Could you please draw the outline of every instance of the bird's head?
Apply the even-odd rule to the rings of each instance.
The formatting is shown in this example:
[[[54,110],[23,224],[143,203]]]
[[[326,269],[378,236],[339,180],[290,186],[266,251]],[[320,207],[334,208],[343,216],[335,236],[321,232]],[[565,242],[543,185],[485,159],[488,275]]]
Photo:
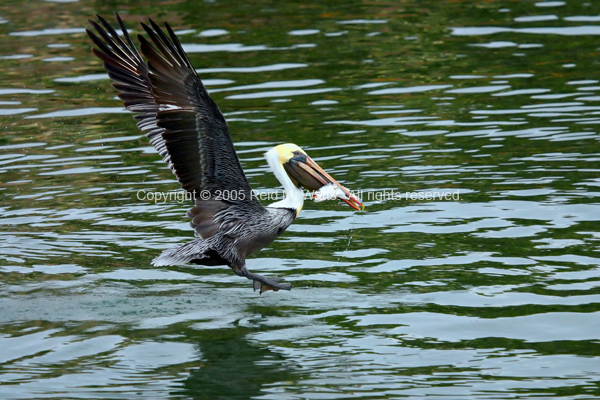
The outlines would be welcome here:
[[[326,186],[330,185],[335,189],[333,193],[337,194],[330,199],[337,198],[345,202],[351,207],[357,210],[364,209],[364,205],[361,203],[360,199],[339,183],[327,173],[298,146],[294,144],[289,143],[276,146],[273,150],[277,150],[278,161],[296,187],[302,187],[311,191],[316,192]]]

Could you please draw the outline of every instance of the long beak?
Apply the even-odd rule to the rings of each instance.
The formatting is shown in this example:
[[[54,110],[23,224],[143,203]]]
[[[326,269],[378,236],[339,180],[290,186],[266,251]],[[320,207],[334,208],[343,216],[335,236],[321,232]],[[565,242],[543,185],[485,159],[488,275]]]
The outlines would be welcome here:
[[[346,188],[339,183],[326,172],[313,160],[307,155],[305,161],[291,162],[284,165],[285,169],[292,178],[305,188],[312,191],[317,191],[328,184],[339,189],[342,193],[336,197],[343,201],[356,210],[364,210],[364,206],[359,198],[353,194]]]

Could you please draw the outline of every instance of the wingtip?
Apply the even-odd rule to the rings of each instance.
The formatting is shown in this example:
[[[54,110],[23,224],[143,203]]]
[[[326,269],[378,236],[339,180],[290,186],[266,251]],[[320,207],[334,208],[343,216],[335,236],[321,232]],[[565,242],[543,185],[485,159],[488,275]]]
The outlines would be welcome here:
[[[160,28],[152,19],[148,19],[149,22],[153,30],[154,30],[159,36],[162,32]]]
[[[139,34],[138,33],[137,37],[140,43],[140,46],[149,46],[151,47],[150,43],[148,41],[143,35]]]
[[[114,13],[114,15],[120,26],[121,24],[122,26],[123,22],[120,16],[116,10]]]
[[[96,16],[100,22],[104,24],[107,23],[106,19],[104,19],[101,15],[97,14],[96,15]]]
[[[101,28],[100,27],[98,23],[98,22],[95,21],[91,19],[88,19],[89,24],[97,30]]]
[[[149,26],[143,22],[140,22],[140,24],[145,31],[148,32],[150,30],[151,30]]]

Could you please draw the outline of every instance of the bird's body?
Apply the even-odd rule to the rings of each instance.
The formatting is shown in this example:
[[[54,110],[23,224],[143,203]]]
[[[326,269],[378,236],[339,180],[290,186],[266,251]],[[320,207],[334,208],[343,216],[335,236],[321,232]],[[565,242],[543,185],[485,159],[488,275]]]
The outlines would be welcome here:
[[[169,166],[183,188],[194,201],[194,206],[187,213],[197,238],[193,241],[176,248],[166,250],[152,261],[155,266],[176,265],[191,263],[206,265],[228,265],[237,274],[253,280],[255,289],[266,290],[290,289],[292,285],[250,273],[245,264],[246,257],[267,246],[289,227],[302,208],[305,197],[301,187],[316,191],[327,185],[335,186],[340,199],[357,209],[362,205],[358,199],[321,169],[302,149],[292,144],[279,145],[265,154],[268,163],[285,190],[286,197],[282,200],[265,207],[256,198],[244,173],[234,148],[224,116],[209,95],[171,28],[166,24],[168,36],[150,19],[151,28],[142,24],[153,44],[140,35],[141,48],[148,61],[147,65],[136,49],[121,20],[117,15],[125,40],[121,38],[105,19],[98,16],[100,24],[90,21],[100,37],[88,30],[88,34],[97,46],[93,51],[101,60],[126,107],[137,114],[138,125]]]
[[[152,262],[155,266],[184,264],[189,262],[204,265],[229,265],[238,275],[245,276],[245,258],[270,244],[291,225],[295,218],[295,210],[283,208],[273,208],[268,206],[255,213],[249,213],[245,210],[237,210],[233,207],[226,210],[223,214],[236,213],[235,218],[244,217],[244,223],[230,226],[224,226],[213,235],[205,239],[199,238],[181,247],[166,250]]]

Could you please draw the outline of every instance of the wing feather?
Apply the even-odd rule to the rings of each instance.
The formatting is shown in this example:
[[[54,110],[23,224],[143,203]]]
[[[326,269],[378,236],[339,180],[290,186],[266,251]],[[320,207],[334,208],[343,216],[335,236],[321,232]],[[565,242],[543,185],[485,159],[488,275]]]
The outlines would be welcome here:
[[[205,238],[212,236],[216,232],[243,223],[243,212],[261,213],[266,211],[254,197],[233,145],[226,120],[218,107],[211,98],[170,25],[164,24],[168,35],[150,19],[149,25],[141,24],[151,40],[138,35],[141,51],[149,62],[145,63],[132,41],[120,17],[116,14],[124,39],[124,41],[106,20],[97,15],[99,22],[89,21],[97,34],[87,29],[88,34],[96,46],[92,52],[101,60],[126,108],[136,113],[137,125],[169,166],[184,189],[193,196],[195,205],[188,213],[198,236]],[[238,200],[216,200],[216,192],[236,191]],[[198,197],[203,190],[212,193],[212,199],[207,201]]]

